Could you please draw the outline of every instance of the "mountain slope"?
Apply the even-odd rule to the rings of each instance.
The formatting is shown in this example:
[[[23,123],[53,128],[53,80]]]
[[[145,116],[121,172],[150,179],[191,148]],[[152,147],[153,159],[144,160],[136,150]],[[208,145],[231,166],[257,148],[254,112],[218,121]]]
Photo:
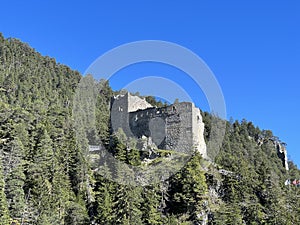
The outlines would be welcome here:
[[[194,155],[184,168],[164,182],[145,187],[124,186],[103,177],[91,167],[86,147],[77,143],[78,131],[73,116],[73,100],[76,95],[75,91],[81,78],[80,74],[66,66],[56,63],[53,58],[44,57],[27,45],[15,39],[6,39],[0,35],[0,186],[0,224],[60,224],[271,224],[300,224],[300,216],[299,188],[293,185],[285,186],[284,182],[288,179],[300,179],[300,172],[294,164],[289,162],[290,171],[286,170],[274,144],[271,140],[279,140],[269,131],[263,131],[246,121],[227,122],[226,134],[222,147],[215,159],[215,163],[209,165],[198,154]],[[97,108],[96,114],[97,126],[89,129],[89,134],[96,133],[117,159],[136,166],[142,163],[141,153],[133,148],[127,152],[126,138],[109,133],[109,102],[113,92],[106,81],[96,82],[90,77],[90,81],[97,87],[101,86],[101,92],[96,93]],[[208,113],[203,113],[203,119],[206,125],[206,140],[210,138],[210,124],[213,116]],[[168,156],[163,156],[155,162],[162,162]],[[78,109],[86,108],[87,100]],[[82,141],[87,138],[82,131]],[[130,174],[131,170],[122,172]],[[214,153],[214,148],[208,150]],[[266,141],[260,143],[261,138]]]

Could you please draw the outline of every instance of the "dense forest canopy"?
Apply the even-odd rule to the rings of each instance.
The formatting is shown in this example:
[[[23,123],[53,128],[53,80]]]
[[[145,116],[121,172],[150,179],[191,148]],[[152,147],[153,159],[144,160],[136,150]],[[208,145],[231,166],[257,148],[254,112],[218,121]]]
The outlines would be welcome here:
[[[95,81],[91,76],[89,80],[95,87],[96,92],[91,93],[96,99],[95,121],[97,126],[89,127],[85,121],[74,121],[74,114],[88,106],[89,101],[81,101],[83,105],[73,106],[76,90],[82,77],[80,73],[58,63],[52,58],[42,56],[26,44],[14,38],[5,39],[0,33],[0,202],[0,224],[131,224],[174,224],[235,224],[300,224],[300,189],[295,185],[285,185],[286,180],[300,179],[300,170],[289,160],[289,171],[286,170],[271,140],[278,139],[269,131],[263,131],[246,120],[226,122],[226,133],[221,149],[215,157],[215,163],[209,163],[195,152],[188,163],[179,172],[162,182],[147,186],[128,186],[113,181],[107,177],[103,177],[93,167],[86,145],[82,144],[87,138],[87,133],[96,137],[95,142],[100,142],[109,149],[111,155],[118,160],[133,166],[144,165],[145,156],[132,145],[129,149],[129,140],[120,132],[111,134],[109,123],[110,113],[109,108],[110,98],[115,94],[107,81]],[[205,125],[205,139],[209,141],[213,115],[202,112]],[[161,150],[160,157],[151,163],[163,163],[166,158],[177,153],[171,151],[167,153]],[[118,176],[128,176],[132,171],[126,167]],[[150,96],[146,99],[154,105],[162,106]],[[258,143],[263,137],[265,141]]]

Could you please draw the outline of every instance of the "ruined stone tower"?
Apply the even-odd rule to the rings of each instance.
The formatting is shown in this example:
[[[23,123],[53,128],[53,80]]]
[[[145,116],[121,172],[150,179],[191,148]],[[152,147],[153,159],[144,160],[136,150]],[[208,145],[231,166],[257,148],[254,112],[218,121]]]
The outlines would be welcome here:
[[[204,125],[200,111],[200,109],[195,107],[193,103],[187,102],[177,103],[170,106],[159,108],[154,107],[143,99],[137,96],[133,96],[128,93],[124,95],[119,95],[112,98],[111,107],[111,123],[113,131],[117,131],[118,128],[122,128],[127,137],[132,137],[141,138],[142,136],[151,137],[154,143],[161,149],[174,150],[179,152],[190,153],[194,150],[199,151],[203,157],[207,158],[206,145],[204,139]]]

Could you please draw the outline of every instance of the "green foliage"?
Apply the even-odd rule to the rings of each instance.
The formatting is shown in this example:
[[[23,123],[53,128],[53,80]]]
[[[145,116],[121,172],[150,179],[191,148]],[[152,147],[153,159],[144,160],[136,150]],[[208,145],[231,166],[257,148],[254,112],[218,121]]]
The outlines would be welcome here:
[[[26,176],[25,178],[24,169],[24,160],[22,159],[22,155],[24,155],[24,147],[21,142],[17,137],[12,143],[11,153],[10,158],[16,161],[12,163],[15,165],[11,168],[6,177],[6,184],[5,188],[6,190],[6,194],[7,198],[11,201],[8,201],[10,214],[12,218],[19,220],[21,220],[23,213],[25,209],[25,194],[23,189],[25,182]]]
[[[6,196],[4,192],[5,183],[3,177],[2,172],[2,168],[0,163],[0,224],[7,225],[9,224],[10,216],[9,218],[9,213],[7,205],[7,201]]]
[[[131,138],[127,138],[126,134],[124,132],[120,127],[118,131],[111,135],[111,151],[114,155],[117,160],[127,163],[129,165],[137,166],[141,164],[141,160],[140,151],[135,148],[136,143],[133,143],[133,141]]]
[[[168,103],[167,102],[163,102],[160,100],[158,101],[154,98],[156,97],[150,96],[146,96],[145,99],[147,102],[153,106],[160,107],[158,108],[163,107],[169,106],[168,105]]]
[[[67,208],[67,212],[66,212],[64,220],[65,224],[75,225],[79,224],[84,225],[88,225],[89,223],[89,218],[85,207],[83,203],[70,202]]]
[[[114,207],[113,205],[114,224],[122,224],[126,225],[137,224],[137,225],[142,224],[142,213],[141,208],[142,198],[141,193],[142,189],[140,187],[128,186],[118,185],[115,196]]]
[[[219,129],[213,131],[212,127],[222,128],[225,124],[226,131],[220,152],[214,143],[208,144],[207,148],[215,162],[207,168],[209,161],[204,161],[198,153],[194,154],[185,166],[168,180],[145,187],[138,187],[117,183],[109,179],[113,176],[120,181],[127,181],[131,185],[135,178],[135,167],[140,166],[147,171],[152,165],[171,166],[175,160],[182,159],[180,153],[168,150],[157,150],[158,157],[146,163],[147,154],[142,154],[136,148],[136,140],[127,137],[122,130],[110,135],[110,118],[109,105],[113,92],[106,80],[96,81],[90,74],[79,83],[82,76],[66,66],[56,63],[55,59],[42,56],[27,45],[15,39],[5,39],[0,33],[0,199],[0,224],[132,224],[207,224],[300,224],[300,188],[284,185],[285,179],[300,179],[300,172],[293,162],[289,162],[290,172],[285,171],[272,140],[284,144],[268,130],[263,131],[246,120],[226,122],[208,113],[202,113],[205,129],[205,140],[208,141],[218,136]],[[87,153],[89,144],[96,145],[102,143],[119,162],[107,169],[105,179],[92,167]],[[168,105],[148,95],[145,99],[154,106],[161,107]],[[220,169],[228,172],[221,174]]]
[[[203,220],[202,215],[204,215],[206,210],[207,202],[207,190],[206,179],[201,164],[202,158],[197,151],[194,155],[183,169],[173,177],[171,185],[170,196],[171,200],[170,211],[175,215],[183,216],[184,214],[189,215],[188,221],[192,221],[195,223],[201,223]]]
[[[142,204],[143,218],[143,224],[152,225],[158,225],[163,224],[163,221],[161,213],[159,210],[160,206],[160,201],[159,188],[156,186],[151,186],[147,187],[144,187],[143,193],[142,194],[143,200]]]
[[[285,170],[280,159],[277,155],[277,150],[272,140],[281,141],[276,137],[274,137],[271,131],[262,131],[245,120],[240,121],[242,122],[235,121],[227,124],[227,128],[222,148],[219,154],[216,158],[216,164],[233,173],[222,177],[221,183],[222,197],[223,205],[216,205],[213,214],[213,219],[211,219],[211,224],[293,224],[293,221],[298,221],[297,210],[291,210],[294,206],[299,204],[299,200],[297,200],[297,192],[289,192],[289,187],[284,186],[285,180],[291,176],[294,177],[300,176],[293,173],[299,170],[294,167],[289,172]],[[292,204],[289,203],[291,198],[295,200]],[[258,140],[262,138],[264,140],[262,144]],[[292,195],[287,197],[287,192]],[[293,167],[291,161],[289,166]]]
[[[113,209],[114,195],[115,185],[111,181],[104,179],[100,176],[98,178],[97,176],[96,190],[95,188],[96,196],[96,203],[95,207],[96,217],[96,221],[100,224],[113,224],[114,215],[113,214]]]

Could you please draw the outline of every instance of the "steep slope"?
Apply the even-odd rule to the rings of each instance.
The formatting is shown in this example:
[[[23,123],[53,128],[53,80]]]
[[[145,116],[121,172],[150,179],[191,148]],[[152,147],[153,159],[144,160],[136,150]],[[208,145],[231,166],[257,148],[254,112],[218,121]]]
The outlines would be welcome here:
[[[242,224],[242,220],[247,224],[299,224],[299,209],[300,204],[299,197],[299,188],[294,185],[285,185],[286,179],[299,179],[300,175],[299,171],[293,163],[289,161],[289,171],[285,165],[285,161],[280,156],[280,152],[277,145],[271,140],[276,140],[276,143],[281,143],[277,137],[274,137],[271,131],[263,131],[256,127],[251,122],[243,121],[228,122],[225,138],[220,152],[215,159],[216,165],[207,173],[209,186],[211,197],[216,204],[217,208],[212,214],[212,218],[213,224]],[[211,115],[205,113],[204,116],[207,127],[207,136],[209,136],[209,122]],[[265,140],[263,143],[260,142],[261,138]],[[221,203],[217,201],[221,199]]]
[[[226,134],[222,147],[215,159],[215,163],[210,165],[196,153],[181,171],[166,181],[145,187],[125,186],[103,177],[91,168],[86,146],[78,145],[77,138],[85,140],[87,136],[97,134],[105,145],[110,147],[110,152],[117,159],[133,166],[145,165],[142,160],[145,156],[134,148],[128,148],[128,141],[123,134],[109,134],[109,102],[113,93],[107,81],[95,82],[91,76],[87,79],[98,88],[95,114],[97,125],[78,137],[78,126],[85,121],[74,122],[73,100],[76,96],[75,91],[81,78],[80,74],[63,65],[56,63],[54,59],[42,56],[27,45],[15,39],[6,39],[0,35],[0,188],[0,224],[77,224],[290,224],[300,224],[300,214],[299,189],[294,185],[285,186],[286,179],[300,179],[300,172],[293,163],[289,161],[289,172],[283,165],[282,159],[274,142],[281,143],[270,131],[262,131],[250,122],[244,121],[227,122]],[[210,129],[212,115],[203,112],[203,117],[206,127],[206,141],[211,137]],[[161,151],[160,156],[153,163],[161,163],[174,153]],[[77,108],[81,110],[88,106],[90,99],[84,99]],[[124,170],[119,176],[130,176],[132,171]],[[214,149],[207,150],[214,153]]]
[[[1,143],[0,148],[5,186],[5,191],[10,218],[24,224],[62,224],[66,221],[88,221],[88,216],[85,204],[86,198],[83,182],[89,171],[84,171],[85,164],[82,154],[75,141],[71,118],[73,93],[81,77],[79,73],[70,69],[66,66],[57,64],[53,58],[43,57],[27,45],[15,39],[4,39],[0,34],[0,119],[0,135]],[[9,224],[4,222],[0,224]]]

